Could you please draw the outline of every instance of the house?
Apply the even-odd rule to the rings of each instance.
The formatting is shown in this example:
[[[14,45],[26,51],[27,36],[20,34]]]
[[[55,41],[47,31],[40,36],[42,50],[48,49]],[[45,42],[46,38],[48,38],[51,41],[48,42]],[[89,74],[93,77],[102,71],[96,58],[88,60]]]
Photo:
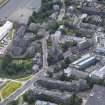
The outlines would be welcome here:
[[[87,101],[86,104],[87,105],[105,105],[105,87],[104,86],[94,85],[94,86]]]

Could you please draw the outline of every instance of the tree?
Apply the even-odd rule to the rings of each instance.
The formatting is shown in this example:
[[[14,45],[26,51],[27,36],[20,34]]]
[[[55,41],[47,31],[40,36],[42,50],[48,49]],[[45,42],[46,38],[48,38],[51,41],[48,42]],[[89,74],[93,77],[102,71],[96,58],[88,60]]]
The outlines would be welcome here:
[[[52,10],[53,0],[42,0],[42,5],[40,9],[36,14],[35,10],[32,15],[29,19],[28,22],[28,26],[31,22],[38,23],[42,23],[42,22],[47,20],[50,15],[51,15],[53,11]]]
[[[32,91],[33,90],[30,90],[26,92],[23,96],[23,100],[28,103],[31,104],[35,103],[36,99]]]
[[[77,97],[75,93],[70,97],[69,101],[68,99],[68,104],[66,105],[81,105],[82,101],[81,99]]]
[[[88,84],[90,88],[92,88],[94,84],[103,85],[105,86],[105,81],[102,79],[96,79],[88,77],[86,79]]]
[[[18,100],[14,100],[10,102],[9,101],[8,105],[18,105]]]
[[[66,6],[69,6],[70,4],[70,0],[64,0]]]
[[[2,60],[1,66],[3,70],[4,69],[5,69],[12,60],[12,58],[8,55],[6,55]]]
[[[54,23],[49,23],[49,29],[51,33],[53,33],[58,29],[59,25],[57,22],[52,22]]]

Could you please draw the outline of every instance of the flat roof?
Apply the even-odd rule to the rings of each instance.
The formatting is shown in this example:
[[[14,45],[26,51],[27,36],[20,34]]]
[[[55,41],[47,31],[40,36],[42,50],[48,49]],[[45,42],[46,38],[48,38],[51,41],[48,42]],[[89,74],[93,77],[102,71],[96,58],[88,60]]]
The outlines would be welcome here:
[[[92,75],[96,75],[97,77],[102,78],[105,76],[105,66],[103,66],[100,70],[96,70],[91,73],[90,76]]]
[[[76,61],[72,63],[73,65],[77,64],[90,57],[92,55],[89,54],[87,54],[81,57],[81,58]]]
[[[78,65],[80,66],[85,64],[89,62],[90,61],[95,60],[95,56],[91,57],[88,59],[84,61],[79,63]]]
[[[4,39],[3,38],[4,36],[5,38],[5,36],[8,32],[9,30],[13,28],[13,23],[9,21],[5,21],[7,22],[2,26],[0,28],[0,40]]]

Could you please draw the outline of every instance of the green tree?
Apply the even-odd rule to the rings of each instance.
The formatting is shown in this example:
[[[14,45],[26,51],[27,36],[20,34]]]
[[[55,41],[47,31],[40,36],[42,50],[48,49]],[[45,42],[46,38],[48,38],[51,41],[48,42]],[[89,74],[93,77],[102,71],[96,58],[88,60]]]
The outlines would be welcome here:
[[[6,105],[18,105],[18,100],[14,100],[10,102]]]
[[[6,55],[2,60],[1,66],[3,70],[4,69],[5,69],[12,60],[12,58],[8,55]]]
[[[23,100],[28,103],[31,104],[35,103],[36,99],[34,94],[33,94],[32,90],[30,90],[23,95]]]
[[[67,105],[81,105],[82,101],[81,99],[77,97],[75,93],[70,97],[70,98]]]

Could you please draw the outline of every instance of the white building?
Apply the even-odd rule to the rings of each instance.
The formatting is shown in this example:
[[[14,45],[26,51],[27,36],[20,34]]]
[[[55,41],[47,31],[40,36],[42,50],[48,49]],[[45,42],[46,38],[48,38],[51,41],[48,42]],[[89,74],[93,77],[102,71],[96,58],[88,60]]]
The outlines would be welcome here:
[[[0,42],[7,34],[13,27],[13,23],[9,21],[8,21],[1,27],[0,28]]]

